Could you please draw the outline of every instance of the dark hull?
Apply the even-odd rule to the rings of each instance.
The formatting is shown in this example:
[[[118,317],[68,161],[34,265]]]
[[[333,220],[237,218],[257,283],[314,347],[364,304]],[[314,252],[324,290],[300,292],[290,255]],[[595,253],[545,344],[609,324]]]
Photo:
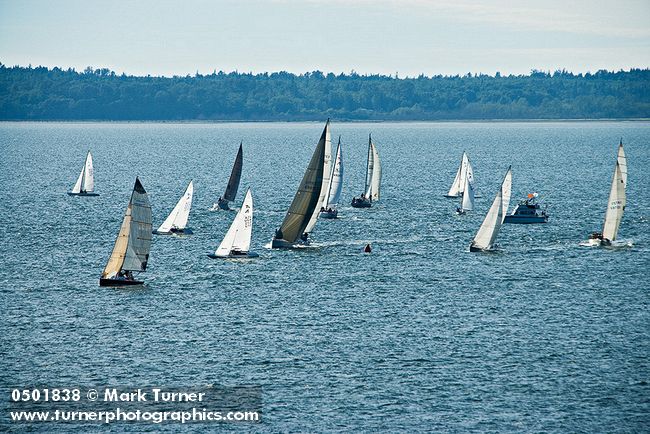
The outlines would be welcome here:
[[[449,198],[458,198],[462,196],[456,195],[449,195],[445,194],[444,197]]]
[[[515,224],[530,224],[547,223],[548,217],[535,216],[531,217],[526,217],[513,215],[509,215],[504,218],[504,223]]]
[[[229,205],[229,201],[223,200],[219,200],[217,204],[220,210],[230,210]]]
[[[142,281],[134,280],[112,279],[108,279],[100,278],[100,286],[110,287],[133,286],[138,285],[142,285],[145,283]]]
[[[369,208],[372,206],[372,202],[368,200],[362,199],[356,199],[356,198],[352,200],[351,206],[355,208]]]
[[[89,192],[83,193],[77,193],[67,192],[68,195],[73,196],[87,196],[92,197],[99,196],[99,194],[97,193],[92,192],[88,193]]]
[[[291,243],[283,239],[275,239],[275,237],[272,241],[271,248],[274,249],[291,249],[295,248],[295,243]]]

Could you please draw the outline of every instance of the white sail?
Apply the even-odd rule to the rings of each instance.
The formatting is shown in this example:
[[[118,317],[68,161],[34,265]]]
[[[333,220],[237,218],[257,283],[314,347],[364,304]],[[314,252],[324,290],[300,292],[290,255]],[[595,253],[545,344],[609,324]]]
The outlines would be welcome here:
[[[334,162],[328,195],[326,202],[328,208],[335,208],[340,199],[343,185],[342,184],[343,171],[342,154],[340,139],[340,137],[337,148],[336,158]]]
[[[102,278],[114,278],[121,270],[132,271],[145,271],[147,266],[151,243],[151,225],[152,221],[151,210],[147,194],[137,177],[134,188],[119,232],[112,253],[102,274]]]
[[[84,178],[83,182],[82,191],[87,192],[92,192],[94,189],[94,173],[92,156],[89,150],[87,155],[85,164],[84,169]]]
[[[187,224],[191,207],[193,195],[193,181],[190,182],[183,196],[179,200],[174,208],[167,218],[157,230],[158,233],[168,233],[173,229],[181,230],[185,228]]]
[[[628,178],[627,169],[627,165],[625,153],[623,148],[622,139],[621,141],[618,150],[617,160],[619,164],[622,176],[622,179],[626,187],[627,183],[627,176]]]
[[[230,255],[233,250],[243,253],[249,252],[252,235],[253,209],[253,201],[250,189],[248,189],[241,207],[224,238],[215,252],[215,255],[219,257],[226,257]]]
[[[446,196],[452,197],[456,197],[461,196],[464,190],[465,180],[469,174],[470,181],[473,185],[473,170],[470,163],[466,152],[463,152],[460,164],[453,182]]]
[[[619,161],[617,161],[614,174],[612,181],[603,230],[603,238],[612,241],[616,240],[617,235],[624,211],[626,199],[626,185]]]
[[[94,174],[92,158],[90,151],[87,154],[84,165],[74,186],[71,192],[76,194],[89,192],[93,192],[94,188]]]
[[[308,234],[312,232],[320,213],[321,208],[327,206],[326,195],[327,197],[328,189],[330,183],[332,159],[330,124],[328,119],[325,128],[324,135],[325,145],[324,150],[323,175],[318,203],[306,227],[304,232]]]
[[[371,135],[369,135],[367,163],[366,179],[365,186],[365,196],[369,198],[369,194],[371,186],[373,169],[374,169],[374,155],[371,149],[372,143]]]
[[[374,143],[371,143],[371,147],[373,158],[373,167],[371,181],[370,194],[366,197],[370,197],[374,201],[378,201],[380,198],[380,186],[382,174],[381,164],[378,152],[376,147]]]
[[[505,213],[508,208],[511,190],[512,176],[511,168],[509,167],[501,186],[482,224],[472,242],[470,247],[487,250],[494,249],[494,243],[505,218]]]
[[[465,184],[462,199],[461,209],[465,211],[469,211],[473,210],[474,206],[474,191],[472,185],[469,181],[469,177],[465,177]]]

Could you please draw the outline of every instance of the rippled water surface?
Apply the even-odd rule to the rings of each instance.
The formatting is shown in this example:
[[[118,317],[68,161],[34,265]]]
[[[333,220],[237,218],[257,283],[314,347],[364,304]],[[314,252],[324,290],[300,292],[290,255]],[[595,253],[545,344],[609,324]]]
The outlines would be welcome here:
[[[333,137],[342,136],[345,172],[341,219],[317,223],[313,248],[279,252],[266,247],[283,218],[323,127],[323,123],[218,124],[0,123],[2,205],[0,361],[0,385],[230,385],[251,384],[263,387],[264,424],[236,427],[258,431],[336,431],[641,432],[650,430],[650,277],[650,122],[576,122],[572,123],[332,123]],[[192,178],[196,197],[189,220],[195,235],[155,237],[143,289],[99,288],[97,280],[110,254],[136,175],[150,194],[155,227],[162,222]],[[244,143],[244,169],[238,203],[250,185],[256,206],[252,247],[261,257],[241,263],[210,260],[206,255],[215,249],[235,214],[208,210],[223,192],[240,140]],[[500,253],[472,254],[467,249],[510,163],[513,168],[513,201],[535,190],[543,196],[552,217],[547,225],[505,225],[499,236]],[[577,245],[590,232],[601,228],[618,142],[622,136],[628,157],[628,203],[619,235],[633,246],[616,249],[590,249]],[[456,202],[445,197],[464,149],[469,153],[481,198],[474,213],[458,218],[453,212]],[[371,209],[353,209],[347,204],[363,189],[367,135],[372,131],[384,168],[382,200]],[[68,197],[89,148],[95,160],[96,198]],[[112,425],[114,431],[144,429],[133,425]],[[360,252],[368,241],[375,247],[370,256]],[[176,432],[178,425],[161,427]]]

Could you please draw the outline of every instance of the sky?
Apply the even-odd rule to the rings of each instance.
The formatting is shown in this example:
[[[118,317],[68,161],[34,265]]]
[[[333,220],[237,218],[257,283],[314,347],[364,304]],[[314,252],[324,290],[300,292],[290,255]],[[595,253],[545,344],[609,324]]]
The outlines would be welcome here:
[[[577,73],[650,67],[650,0],[518,0],[468,1],[402,0],[0,0],[0,62],[8,66],[19,65],[73,67],[80,71],[89,66],[135,75],[174,76],[217,71],[262,72],[287,71],[297,73],[319,70],[324,72],[397,75],[404,77],[476,73],[527,74],[532,70],[553,71],[561,69]]]

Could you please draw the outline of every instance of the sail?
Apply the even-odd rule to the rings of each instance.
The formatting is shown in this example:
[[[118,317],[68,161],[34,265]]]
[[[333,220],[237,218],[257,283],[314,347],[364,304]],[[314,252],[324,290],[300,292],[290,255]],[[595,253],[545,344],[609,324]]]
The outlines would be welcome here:
[[[185,228],[187,224],[191,207],[193,195],[193,181],[190,182],[183,196],[179,200],[174,208],[167,218],[157,230],[157,232],[164,233],[170,232],[172,228],[181,230]]]
[[[627,165],[625,153],[623,148],[622,139],[621,141],[618,150],[617,160],[620,167],[623,183],[624,181],[625,187],[627,184]]]
[[[304,233],[308,223],[314,212],[320,209],[320,198],[323,185],[324,168],[326,140],[326,133],[328,129],[326,124],[326,129],[322,134],[321,139],[316,147],[296,193],[287,213],[275,237],[290,243],[296,242],[300,236]]]
[[[145,271],[149,255],[151,242],[151,210],[147,194],[138,178],[136,179],[132,195],[130,200],[112,252],[108,262],[102,274],[102,278],[113,278],[120,270],[139,271]]]
[[[512,176],[511,168],[509,167],[501,186],[488,212],[485,217],[483,222],[472,242],[471,246],[483,249],[490,249],[494,247],[494,242],[503,223],[505,217],[505,213],[509,204],[511,188]]]
[[[82,191],[87,192],[92,192],[94,189],[94,173],[92,156],[89,150],[86,159],[84,169],[83,183],[82,187]]]
[[[84,165],[74,186],[71,192],[74,193],[80,193],[83,181],[83,179],[85,171],[85,165]]]
[[[319,195],[318,204],[314,210],[308,223],[304,230],[307,233],[311,233],[316,223],[320,213],[320,209],[327,206],[327,195],[330,182],[332,158],[330,129],[328,120],[323,131],[320,141],[324,141],[324,159],[320,194]]]
[[[474,191],[472,185],[469,181],[469,177],[465,177],[465,184],[462,198],[462,202],[461,206],[462,210],[469,211],[473,210],[474,206]]]
[[[223,199],[230,201],[234,201],[237,193],[241,178],[243,161],[242,144],[244,143],[240,143],[240,146],[234,163],[228,183],[227,187],[224,194]]]
[[[342,184],[343,171],[342,158],[342,153],[340,139],[339,137],[336,156],[334,162],[330,184],[328,192],[328,197],[326,201],[328,208],[335,208],[340,200],[343,185]]]
[[[369,198],[369,192],[371,187],[372,175],[374,167],[374,159],[373,161],[374,156],[371,149],[372,144],[371,135],[369,135],[368,151],[367,162],[367,167],[365,187],[365,196]]]
[[[466,153],[464,153],[465,177],[473,188],[474,185],[474,179],[473,168]],[[464,179],[463,181],[461,193],[464,192],[464,188],[465,184]]]
[[[223,257],[230,255],[231,251],[234,250],[241,252],[249,252],[252,235],[253,207],[253,201],[250,189],[248,189],[243,203],[224,238],[215,252],[215,255]]]
[[[380,186],[382,173],[381,164],[378,152],[376,147],[374,143],[371,143],[371,147],[373,158],[373,167],[371,181],[370,193],[368,196],[374,201],[380,200]]]
[[[626,186],[620,164],[617,160],[614,175],[612,181],[603,230],[603,238],[613,241],[616,239],[624,211],[626,198],[625,192]]]
[[[473,182],[473,171],[470,164],[466,153],[464,151],[463,153],[460,164],[453,182],[446,196],[456,197],[462,194],[464,188],[465,182],[465,178],[467,177],[468,167],[469,166],[471,174],[470,182],[474,183]]]

